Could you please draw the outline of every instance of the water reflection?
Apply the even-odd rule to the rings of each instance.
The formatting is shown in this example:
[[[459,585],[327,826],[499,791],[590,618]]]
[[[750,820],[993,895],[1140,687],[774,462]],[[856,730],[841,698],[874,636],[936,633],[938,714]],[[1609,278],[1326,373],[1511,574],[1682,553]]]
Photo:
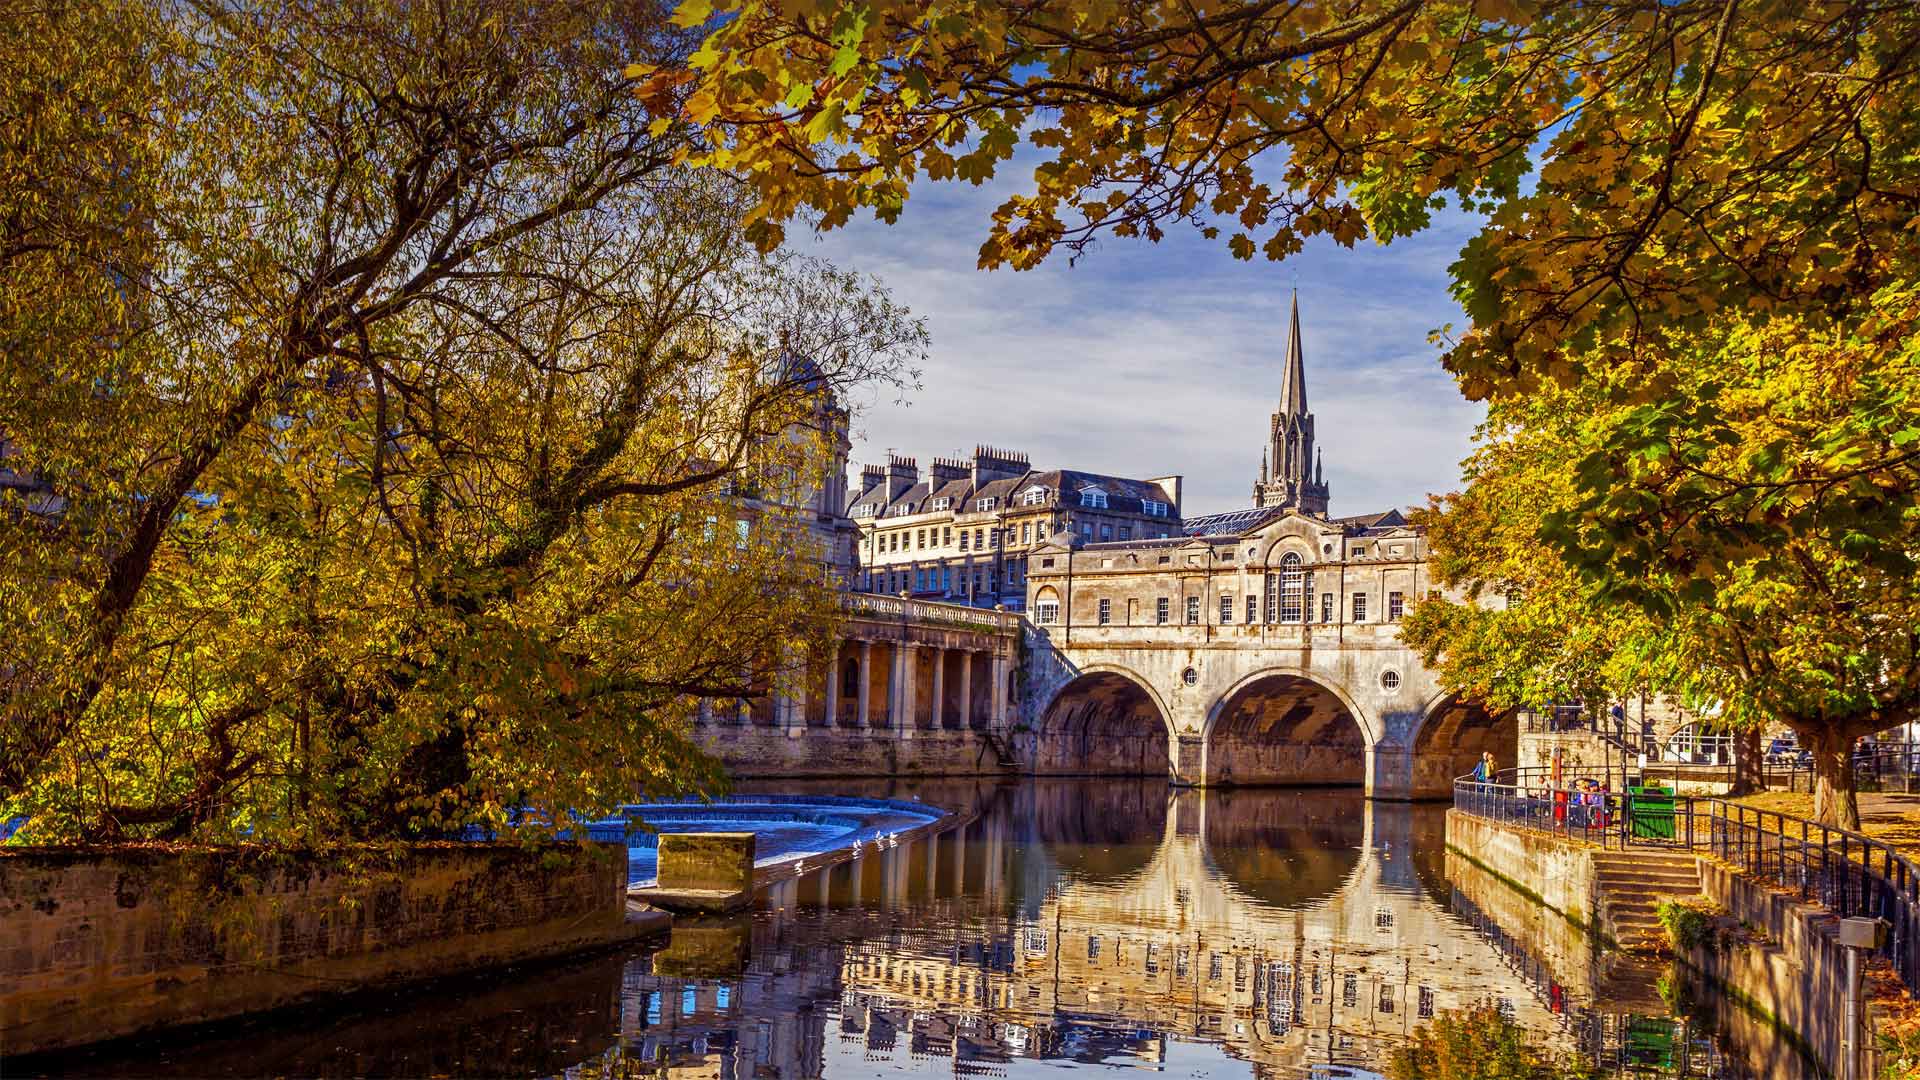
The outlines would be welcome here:
[[[1171,792],[1159,783],[925,787],[923,797],[978,814],[946,834],[876,852],[773,889],[750,919],[679,925],[669,946],[369,1003],[322,1018],[261,1022],[202,1038],[158,1041],[54,1061],[47,1070],[72,1075],[666,1075],[759,1080],[911,1073],[1037,1075],[1044,1069],[1138,1067],[1222,1077],[1371,1077],[1414,1027],[1441,1011],[1490,1001],[1537,1039],[1562,1048],[1604,1049],[1630,1032],[1598,1005],[1620,973],[1513,912],[1523,931],[1512,935],[1483,886],[1444,860],[1436,808],[1367,803],[1354,793],[1314,791]],[[1669,1075],[1732,1075],[1690,1028],[1678,1034],[1692,1055]]]

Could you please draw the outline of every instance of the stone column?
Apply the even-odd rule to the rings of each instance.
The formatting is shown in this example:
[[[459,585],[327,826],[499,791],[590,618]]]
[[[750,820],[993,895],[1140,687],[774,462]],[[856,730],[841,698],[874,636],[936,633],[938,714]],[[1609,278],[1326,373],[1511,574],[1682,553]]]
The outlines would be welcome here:
[[[937,732],[943,729],[944,671],[946,660],[947,648],[935,646],[932,651],[933,659],[933,670],[931,708],[931,728]]]
[[[1006,687],[1007,659],[997,653],[992,658],[991,672],[993,681],[990,694],[991,707],[989,725],[993,731],[1004,731],[1008,727],[1006,713],[1007,698]]]
[[[829,729],[837,727],[837,712],[839,705],[840,673],[839,657],[840,643],[836,640],[829,643],[824,694],[824,725]]]
[[[859,643],[859,655],[856,694],[856,729],[866,729],[870,722],[871,662],[872,641],[862,640]]]
[[[972,717],[971,673],[973,666],[974,655],[971,651],[961,650],[962,666],[960,682],[960,725],[963,730],[971,730]]]
[[[803,737],[806,731],[806,712],[808,704],[807,666],[802,655],[788,652],[788,662],[784,665],[787,687],[780,692],[781,714],[776,716],[776,723],[784,724],[788,738],[797,739]]]
[[[832,868],[828,867],[819,871],[819,893],[818,906],[825,911],[831,907],[831,891],[830,887]]]
[[[898,710],[892,715],[896,737],[903,740],[912,739],[915,728],[916,654],[917,646],[911,643],[903,642],[898,645],[900,681],[900,692],[897,696]]]

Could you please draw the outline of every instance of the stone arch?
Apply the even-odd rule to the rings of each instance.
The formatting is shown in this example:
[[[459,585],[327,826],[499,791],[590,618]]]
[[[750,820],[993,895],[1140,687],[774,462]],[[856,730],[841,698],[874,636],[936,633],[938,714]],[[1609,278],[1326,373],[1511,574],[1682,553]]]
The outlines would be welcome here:
[[[1052,693],[1043,709],[1037,713],[1032,770],[1039,775],[1087,775],[1170,776],[1172,769],[1170,757],[1171,713],[1149,682],[1134,672],[1118,665],[1100,664],[1080,669]]]
[[[1211,785],[1359,786],[1366,784],[1368,751],[1378,739],[1371,720],[1357,705],[1348,691],[1333,681],[1298,668],[1267,668],[1241,678],[1218,697],[1208,713],[1204,730],[1204,784]]]
[[[1498,769],[1514,768],[1518,763],[1518,729],[1517,710],[1496,713],[1453,692],[1440,692],[1422,708],[1419,723],[1410,736],[1412,798],[1451,798],[1454,779],[1470,773],[1483,752],[1492,751]]]

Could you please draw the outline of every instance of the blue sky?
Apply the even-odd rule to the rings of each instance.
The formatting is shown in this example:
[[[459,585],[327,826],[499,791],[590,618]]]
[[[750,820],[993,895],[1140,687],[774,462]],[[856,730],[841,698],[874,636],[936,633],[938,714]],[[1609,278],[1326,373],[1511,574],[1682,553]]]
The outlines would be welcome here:
[[[1466,321],[1446,292],[1445,271],[1471,230],[1463,215],[1447,216],[1427,234],[1383,248],[1365,240],[1352,251],[1322,240],[1284,264],[1239,261],[1183,226],[1161,243],[1108,239],[1072,266],[1059,254],[1031,272],[974,269],[991,211],[1024,178],[1015,168],[987,186],[921,184],[895,226],[864,218],[825,236],[793,235],[792,247],[874,275],[928,322],[933,342],[919,389],[902,408],[887,390],[854,401],[854,464],[881,461],[889,449],[920,458],[967,455],[976,442],[1028,452],[1036,468],[1072,468],[1137,477],[1183,473],[1188,516],[1246,506],[1279,389],[1291,285],[1298,276],[1309,395],[1336,516],[1422,503],[1429,492],[1454,490],[1481,408],[1461,398],[1427,338],[1432,328]]]

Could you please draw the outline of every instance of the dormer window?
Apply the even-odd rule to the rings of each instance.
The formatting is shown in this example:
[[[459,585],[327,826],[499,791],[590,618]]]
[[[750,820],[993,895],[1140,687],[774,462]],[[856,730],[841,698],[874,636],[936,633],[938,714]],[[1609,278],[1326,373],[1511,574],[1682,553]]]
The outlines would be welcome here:
[[[1142,500],[1142,512],[1148,516],[1163,517],[1168,516],[1170,508],[1169,504],[1154,500]]]
[[[1108,505],[1107,495],[1103,490],[1096,488],[1090,488],[1080,491],[1080,505],[1084,507],[1105,509]]]
[[[1039,486],[1027,488],[1019,497],[1019,504],[1023,506],[1039,506],[1045,503],[1047,496],[1047,489]]]
[[[939,497],[932,500],[931,508],[936,511],[946,511],[951,509],[952,501],[950,497]]]
[[[997,497],[985,497],[977,500],[976,505],[977,511],[984,512],[996,510],[998,501]]]

